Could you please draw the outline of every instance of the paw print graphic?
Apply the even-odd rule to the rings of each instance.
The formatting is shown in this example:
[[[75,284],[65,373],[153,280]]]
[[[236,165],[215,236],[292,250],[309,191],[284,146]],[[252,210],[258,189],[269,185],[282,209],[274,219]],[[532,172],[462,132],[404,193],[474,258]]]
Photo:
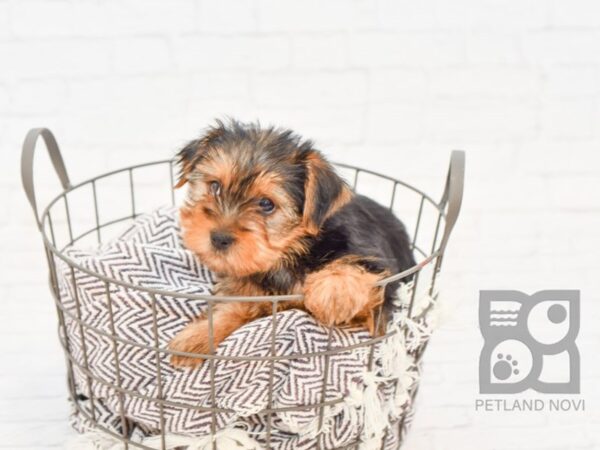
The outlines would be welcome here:
[[[519,364],[517,360],[513,358],[511,354],[506,354],[499,353],[497,356],[497,360],[494,365],[492,370],[495,377],[499,380],[507,380],[513,375],[519,375],[520,372],[518,368]]]

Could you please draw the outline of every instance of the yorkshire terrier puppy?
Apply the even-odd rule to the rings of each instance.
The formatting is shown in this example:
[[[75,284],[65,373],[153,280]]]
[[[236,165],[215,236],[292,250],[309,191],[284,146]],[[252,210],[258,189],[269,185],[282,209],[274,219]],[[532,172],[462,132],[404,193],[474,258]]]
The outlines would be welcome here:
[[[397,283],[389,283],[384,290],[374,284],[387,276],[412,267],[415,263],[407,234],[403,225],[389,210],[366,197],[354,194],[310,141],[304,140],[291,131],[232,121],[226,124],[218,121],[203,137],[187,144],[178,154],[181,173],[177,187],[188,184],[187,197],[180,211],[184,245],[195,253],[205,265],[219,276],[215,294],[223,296],[250,296],[303,294],[304,301],[279,302],[278,309],[300,308],[307,311],[325,326],[362,325],[374,335],[376,310],[384,302],[384,312],[394,299]],[[213,330],[214,348],[231,333],[245,324],[273,312],[272,302],[216,303],[213,310]],[[183,329],[168,345],[172,351],[209,354],[209,325],[206,317],[199,317]],[[202,362],[199,358],[172,355],[171,363],[176,366],[194,366]]]

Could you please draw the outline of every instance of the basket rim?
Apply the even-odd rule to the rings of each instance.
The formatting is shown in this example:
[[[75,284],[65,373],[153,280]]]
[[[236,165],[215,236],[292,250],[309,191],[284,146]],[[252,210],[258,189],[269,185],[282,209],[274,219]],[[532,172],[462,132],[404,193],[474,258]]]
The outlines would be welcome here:
[[[87,185],[95,186],[96,181],[121,173],[156,165],[170,164],[171,176],[175,160],[171,158],[132,165],[107,172],[69,186],[49,201],[40,218],[38,227],[46,248],[70,267],[94,277],[106,283],[111,283],[126,288],[148,293],[152,295],[158,295],[210,302],[245,302],[268,301],[275,302],[297,300],[301,300],[305,297],[301,294],[254,296],[224,296],[184,293],[162,289],[158,289],[141,286],[101,274],[82,265],[77,261],[64,253],[69,248],[79,239],[99,228],[111,225],[122,221],[134,219],[138,216],[130,216],[107,222],[83,233],[60,250],[46,234],[47,222],[52,228],[50,210],[55,204],[62,199],[67,203],[67,194]],[[424,259],[410,268],[387,277],[377,282],[374,286],[382,287],[418,272],[444,253],[441,245],[436,248],[439,227],[441,219],[446,220],[446,213],[442,204],[435,201],[428,195],[421,190],[403,181],[375,171],[340,162],[333,162],[334,167],[338,167],[355,171],[355,183],[360,173],[366,173],[394,183],[392,197],[395,193],[398,185],[402,186],[421,196],[421,202],[426,201],[438,211],[439,217],[432,251],[427,255],[423,252]]]

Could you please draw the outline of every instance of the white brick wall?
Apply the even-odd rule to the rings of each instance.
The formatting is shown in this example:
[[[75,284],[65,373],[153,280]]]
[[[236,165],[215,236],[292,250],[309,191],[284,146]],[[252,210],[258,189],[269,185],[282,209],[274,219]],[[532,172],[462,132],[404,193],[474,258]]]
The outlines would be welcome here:
[[[54,313],[47,290],[42,250],[19,180],[20,145],[27,130],[35,125],[52,127],[59,139],[73,181],[128,164],[166,157],[214,118],[225,115],[290,126],[311,137],[334,159],[368,167],[406,179],[436,195],[440,194],[450,148],[466,148],[468,172],[463,212],[445,261],[444,299],[454,312],[429,346],[416,419],[406,450],[600,449],[600,360],[596,357],[600,334],[599,262],[600,198],[597,187],[600,177],[600,5],[594,0],[457,0],[396,1],[184,0],[170,1],[0,0],[0,249],[0,294],[5,310],[0,316],[0,350],[4,360],[0,367],[0,448],[59,448],[68,434],[63,361],[58,346]],[[582,357],[582,383],[586,414],[480,413],[473,411],[477,390],[477,361],[481,340],[477,327],[478,289],[519,289],[528,292],[549,288],[581,288],[584,309],[579,344]],[[56,188],[46,157],[36,160],[36,175],[42,197],[48,198]]]

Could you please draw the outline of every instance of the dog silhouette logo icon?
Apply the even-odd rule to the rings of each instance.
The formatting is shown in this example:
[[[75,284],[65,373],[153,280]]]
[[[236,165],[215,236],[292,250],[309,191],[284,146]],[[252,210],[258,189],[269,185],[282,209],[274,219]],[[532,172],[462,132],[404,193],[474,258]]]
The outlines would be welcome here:
[[[547,290],[528,295],[518,291],[506,290],[480,290],[479,323],[484,342],[479,361],[480,394],[514,394],[530,389],[543,393],[566,394],[578,394],[580,390],[580,356],[575,341],[579,331],[580,319],[580,292],[575,290]]]

